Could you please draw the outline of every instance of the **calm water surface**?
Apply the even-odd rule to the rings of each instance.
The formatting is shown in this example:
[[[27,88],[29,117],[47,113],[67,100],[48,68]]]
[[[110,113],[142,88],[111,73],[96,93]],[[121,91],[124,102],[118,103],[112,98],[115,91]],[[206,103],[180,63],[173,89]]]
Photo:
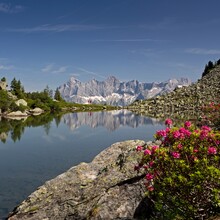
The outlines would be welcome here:
[[[96,112],[70,113],[62,116],[60,121],[53,119],[48,123],[38,126],[27,126],[21,129],[22,133],[16,130],[6,132],[7,136],[5,143],[0,141],[0,219],[4,219],[10,211],[38,187],[48,180],[55,177],[73,166],[81,162],[89,162],[100,152],[115,142],[135,139],[148,140],[152,140],[155,131],[164,127],[162,122],[157,120],[136,115],[128,111],[124,111]],[[6,136],[2,132],[1,136]],[[0,120],[0,125],[3,124]]]

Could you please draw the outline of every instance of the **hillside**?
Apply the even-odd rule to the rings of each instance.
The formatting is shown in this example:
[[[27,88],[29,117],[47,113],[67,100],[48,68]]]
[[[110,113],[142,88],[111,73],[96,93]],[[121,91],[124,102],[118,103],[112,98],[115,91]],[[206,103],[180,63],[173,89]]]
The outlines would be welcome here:
[[[192,114],[196,114],[200,111],[202,106],[206,105],[212,102],[219,102],[220,92],[220,65],[216,65],[214,68],[209,71],[209,73],[204,76],[199,80],[195,83],[187,87],[177,88],[173,91],[168,94],[159,96],[149,99],[141,101],[137,101],[130,105],[128,109],[135,111],[139,113],[144,113],[148,115],[159,117],[167,117],[165,116],[177,113],[182,113],[180,114],[191,112]]]

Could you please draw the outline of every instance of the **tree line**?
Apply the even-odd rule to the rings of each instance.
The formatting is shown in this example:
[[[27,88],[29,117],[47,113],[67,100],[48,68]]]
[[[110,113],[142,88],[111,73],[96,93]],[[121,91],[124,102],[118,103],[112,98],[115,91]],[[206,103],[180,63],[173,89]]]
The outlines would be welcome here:
[[[213,63],[212,61],[209,61],[207,65],[206,63],[204,70],[202,74],[202,78],[203,77],[206,75],[214,68],[218,65],[220,65],[220,58],[219,60]]]
[[[0,88],[0,109],[2,113],[6,112],[7,111],[17,111],[19,110],[23,112],[23,111],[37,107],[41,108],[46,111],[57,111],[61,109],[61,107],[60,102],[65,103],[57,87],[54,93],[47,85],[46,87],[43,91],[39,92],[25,92],[24,86],[22,85],[21,81],[16,79],[14,77],[10,84],[10,89],[6,90],[4,90]],[[19,106],[14,102],[19,99],[23,99],[27,102],[27,106],[19,105]],[[2,82],[6,82],[6,78],[4,77],[0,79]]]

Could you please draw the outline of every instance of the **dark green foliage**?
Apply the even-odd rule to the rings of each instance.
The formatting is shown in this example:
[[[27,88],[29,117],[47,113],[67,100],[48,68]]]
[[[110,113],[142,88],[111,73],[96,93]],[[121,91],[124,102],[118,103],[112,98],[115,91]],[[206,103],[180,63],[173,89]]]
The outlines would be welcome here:
[[[60,104],[55,101],[53,101],[48,92],[44,90],[43,92],[37,92],[29,93],[27,94],[28,100],[28,106],[33,109],[33,108],[38,107],[44,110],[45,111],[50,111],[54,112],[57,111],[61,111],[62,109],[60,105]]]
[[[45,93],[45,95],[51,98],[53,97],[53,90],[50,89],[48,85],[47,85],[43,92]]]
[[[24,88],[21,84],[21,82],[19,79],[18,81],[14,78],[11,82],[11,90],[12,94],[18,97],[19,99],[24,98],[25,98],[25,93],[24,95],[25,90],[24,92]]]
[[[6,82],[6,78],[4,76],[1,80],[2,82]]]
[[[209,73],[212,68],[213,70],[214,64],[210,61],[209,60],[208,64],[205,65],[205,68],[203,72],[202,77],[203,77]]]
[[[0,108],[3,113],[5,112],[9,109],[9,105],[10,106],[12,101],[7,92],[8,91],[0,90]]]
[[[209,63],[205,65],[205,68],[202,74],[202,78],[203,77],[206,75],[214,68],[218,65],[220,65],[220,58],[218,61],[214,63],[211,61],[207,62]]]
[[[11,111],[19,111],[24,112],[27,108],[27,107],[21,104],[18,106],[15,102],[11,102],[11,103],[9,107]]]
[[[46,111],[50,111],[50,106],[53,101],[49,95],[49,93],[45,90],[42,92],[37,92],[27,93],[28,102],[28,106],[31,108],[35,108],[37,107],[41,108]]]
[[[63,100],[59,91],[58,88],[57,88],[55,92],[54,99],[56,99],[58,101],[63,101]]]

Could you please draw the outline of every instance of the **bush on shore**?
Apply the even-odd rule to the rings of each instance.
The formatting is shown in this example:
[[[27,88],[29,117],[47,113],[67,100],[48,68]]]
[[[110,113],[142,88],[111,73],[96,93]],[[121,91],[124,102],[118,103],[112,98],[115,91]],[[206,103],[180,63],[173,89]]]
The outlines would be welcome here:
[[[144,169],[146,173],[145,182],[147,191],[146,194],[153,203],[154,217],[161,219],[204,219],[214,215],[220,212],[220,132],[207,126],[203,126],[199,128],[193,125],[190,121],[186,121],[181,127],[173,127],[171,118],[165,121],[167,126],[166,129],[157,131],[155,135],[156,139],[161,140],[161,144],[147,147],[137,146],[137,151],[143,155],[141,160],[135,168],[137,170]]]

